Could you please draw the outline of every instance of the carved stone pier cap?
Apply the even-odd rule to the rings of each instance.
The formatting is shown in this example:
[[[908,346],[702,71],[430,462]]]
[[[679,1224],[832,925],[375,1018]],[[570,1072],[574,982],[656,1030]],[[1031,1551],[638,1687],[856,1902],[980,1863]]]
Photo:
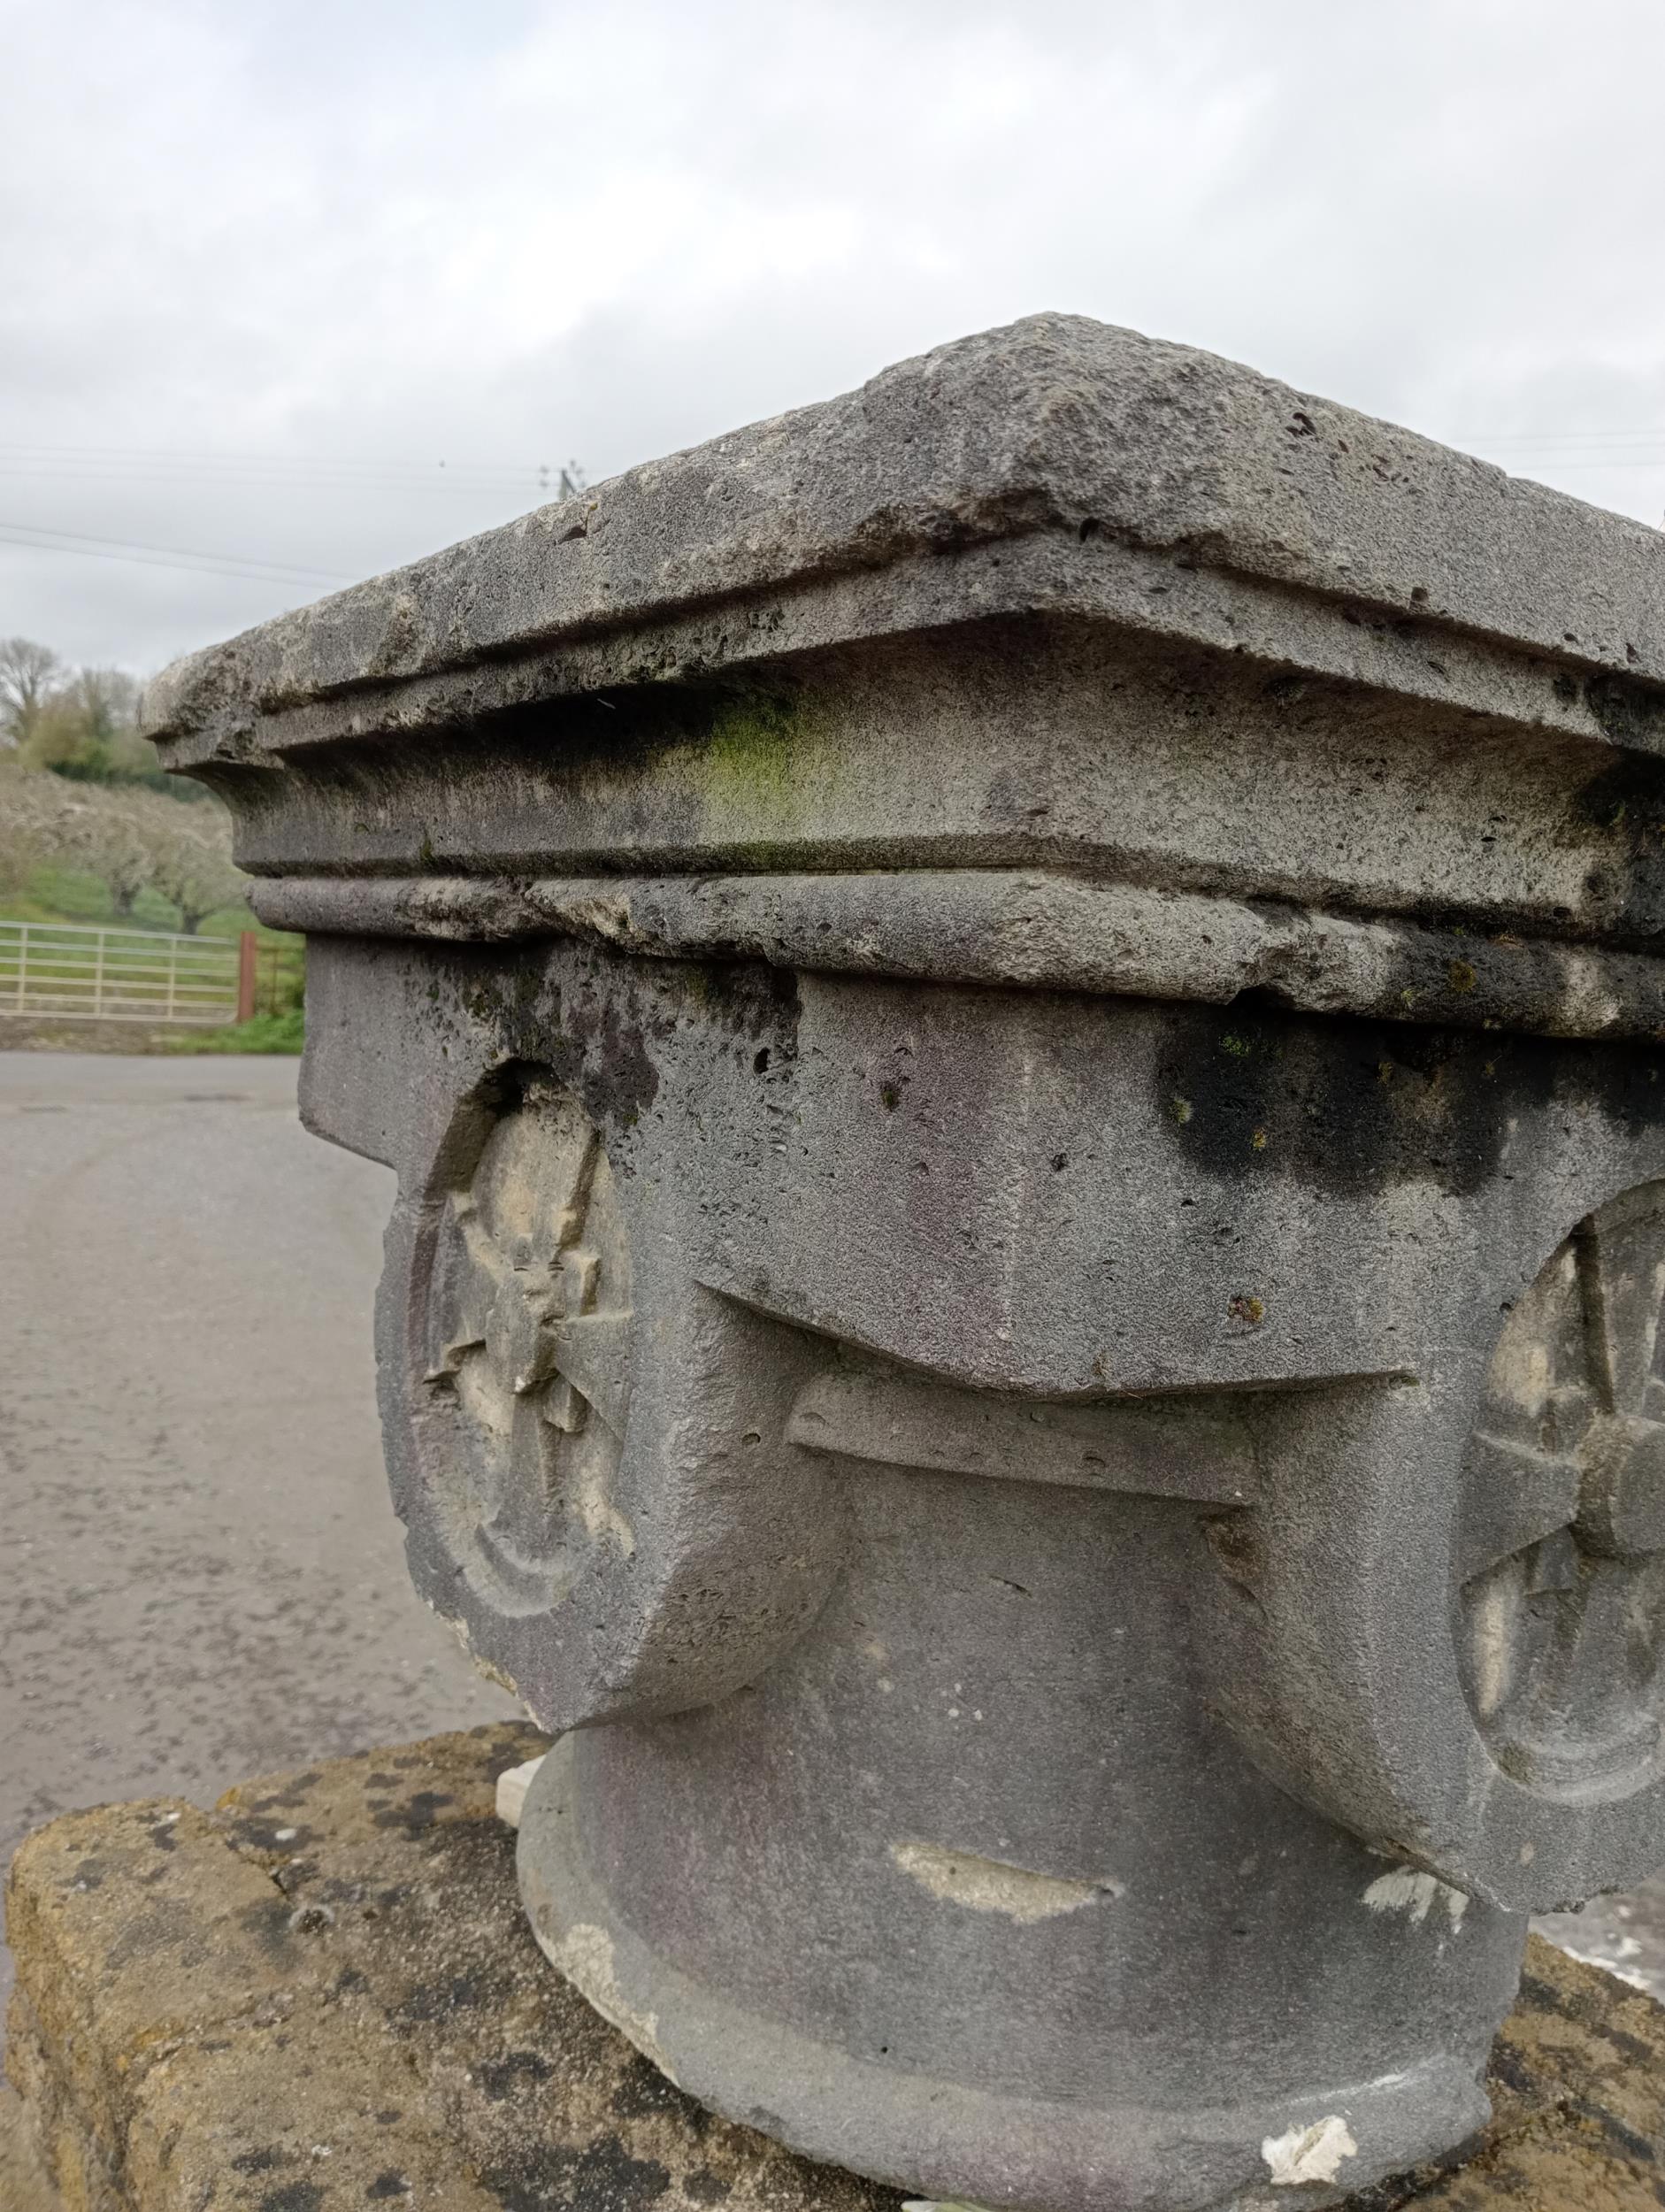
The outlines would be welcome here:
[[[549,1957],[694,2096],[795,2145],[933,2198],[1063,2212],[1321,2201],[1455,2141],[1483,2113],[1478,2069],[1515,1984],[1526,1911],[1633,1879],[1665,1861],[1665,539],[1229,364],[1086,321],[1042,316],[898,365],[856,393],[669,458],[176,665],[150,695],[165,759],[226,797],[265,920],[310,933],[306,1120],[398,1170],[378,1337],[387,1455],[418,1587],[561,1739],[526,1801],[521,1885]]]

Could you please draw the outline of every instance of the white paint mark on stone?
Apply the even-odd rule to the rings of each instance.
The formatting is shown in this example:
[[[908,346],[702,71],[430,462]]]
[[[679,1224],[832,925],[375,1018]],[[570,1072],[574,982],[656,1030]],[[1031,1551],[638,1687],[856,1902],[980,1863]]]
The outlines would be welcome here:
[[[533,1779],[542,1763],[542,1755],[503,1771],[498,1776],[495,1787],[495,1809],[498,1818],[511,1827],[518,1828],[527,1793]]]
[[[1442,1901],[1453,1932],[1460,1929],[1469,1901],[1468,1895],[1428,1873],[1408,1867],[1398,1867],[1373,1880],[1363,1893],[1363,1902],[1375,1912],[1403,1910],[1415,1926],[1423,1924],[1436,1901]]]
[[[1106,1897],[1117,1898],[1124,1893],[1123,1884],[1109,1878],[1086,1882],[1061,1878],[926,1842],[898,1841],[889,1847],[894,1862],[936,1898],[974,1910],[1004,1915],[1020,1924],[1031,1924],[1079,1909]]]
[[[1283,2136],[1264,2138],[1261,2148],[1273,2185],[1298,2185],[1316,2183],[1334,2184],[1343,2161],[1356,2154],[1358,2147],[1345,2119],[1333,2114],[1307,2126],[1293,2125]]]
[[[273,1834],[274,1842],[286,1843],[295,1839],[298,1832],[296,1827],[290,1826],[274,1830]]]
[[[633,1557],[636,1547],[633,1526],[609,1497],[602,1477],[593,1471],[571,1487],[571,1505],[588,1535],[597,1540],[610,1540],[625,1558]]]
[[[595,1924],[577,1923],[552,1939],[534,1926],[533,1933],[546,1956],[602,2016],[648,2056],[674,2085],[678,2079],[657,2041],[657,2015],[636,2011],[626,2000],[617,1980],[612,1938],[607,1930]]]
[[[1475,1667],[1477,1702],[1483,1717],[1497,1711],[1508,1687],[1512,1655],[1512,1610],[1508,1589],[1500,1580],[1485,1587],[1471,1615],[1472,1649]]]

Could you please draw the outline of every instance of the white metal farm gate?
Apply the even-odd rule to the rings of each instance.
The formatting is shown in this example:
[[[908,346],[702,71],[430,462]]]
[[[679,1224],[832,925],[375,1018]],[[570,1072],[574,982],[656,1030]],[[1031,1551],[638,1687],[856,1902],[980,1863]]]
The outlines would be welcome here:
[[[63,924],[0,922],[0,1016],[223,1025],[237,1020],[240,1009],[240,944],[234,940]]]

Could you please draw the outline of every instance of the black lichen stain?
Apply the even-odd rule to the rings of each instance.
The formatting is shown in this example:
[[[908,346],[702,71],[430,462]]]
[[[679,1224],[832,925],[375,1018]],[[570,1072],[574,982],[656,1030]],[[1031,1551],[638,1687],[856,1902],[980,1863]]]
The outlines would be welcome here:
[[[666,2113],[679,2116],[694,2136],[704,2134],[710,2124],[710,2115],[643,2055],[636,2053],[625,2062],[611,2100],[612,2110],[622,2118],[635,2118]]]
[[[228,2163],[234,2172],[250,2174],[270,2171],[280,2166],[294,2163],[294,2154],[278,2147],[268,2146],[257,2147],[233,2155]]]
[[[714,1026],[732,1042],[737,1058],[750,1059],[755,1072],[765,1072],[771,1064],[789,1064],[797,1059],[801,1006],[796,973],[753,960],[679,964],[666,977],[672,990],[680,993],[685,1002],[678,1009],[679,1024]]]
[[[1487,2079],[1514,2094],[1527,2097],[1542,2095],[1542,2085],[1538,2076],[1527,2063],[1523,2054],[1500,2037],[1494,2045],[1487,2066]]]
[[[442,2021],[462,2013],[479,2009],[493,1993],[493,1985],[478,1973],[464,1972],[439,1983],[420,1985],[410,1991],[394,2009],[394,2017],[413,2024]]]
[[[507,951],[501,948],[448,949],[442,959],[451,987],[436,972],[433,996],[437,1009],[449,1002],[467,1022],[487,1033],[503,1058],[480,1095],[488,1112],[511,1109],[516,1083],[541,1070],[577,1094],[587,1116],[610,1141],[634,1128],[656,1108],[674,1040],[692,1036],[753,1072],[784,1072],[797,1058],[801,1007],[795,973],[753,960],[644,963],[596,948],[569,949],[554,962],[548,946],[534,945]],[[611,1153],[615,1174],[633,1172],[628,1148]],[[457,1018],[441,1011],[440,1025]]]
[[[395,2200],[408,2196],[411,2191],[411,2185],[408,2178],[398,2169],[389,2168],[379,2174],[366,2187],[364,2193],[366,2200],[372,2201]]]
[[[682,2185],[684,2194],[696,2203],[712,2205],[722,2202],[732,2194],[733,2184],[709,2168],[701,2168],[695,2170],[686,2177]]]
[[[1613,672],[1592,677],[1584,687],[1588,709],[1611,742],[1626,749],[1665,756],[1665,687],[1638,678]]]
[[[1453,1194],[1470,1194],[1500,1172],[1515,1124],[1523,1124],[1554,1102],[1581,1110],[1594,1108],[1635,1131],[1656,1125],[1661,1110],[1658,1053],[1627,1046],[1580,1044],[1490,1033],[1291,1015],[1253,1004],[1247,995],[1226,1010],[1175,1010],[1168,1048],[1155,1066],[1152,1102],[1155,1123],[1191,1163],[1224,1184],[1247,1184],[1262,1176],[1350,1197],[1423,1179]]]
[[[1570,2109],[1595,2128],[1608,2146],[1635,2163],[1646,2166],[1657,2163],[1659,2153],[1648,2139],[1620,2119],[1614,2112],[1585,2097],[1575,2095],[1564,2098],[1563,2108]]]
[[[451,954],[458,1002],[472,1022],[492,1034],[514,1070],[548,1069],[560,1083],[576,1091],[591,1121],[610,1134],[634,1127],[655,1101],[660,1082],[648,1023],[641,1018],[628,987],[608,989],[598,986],[599,958],[587,964],[588,972],[565,985],[549,973],[547,949],[534,945],[513,952]],[[500,1110],[513,1105],[511,1071],[499,1071]],[[668,1034],[672,1024],[661,1024],[661,1034]]]
[[[653,1105],[660,1087],[659,1071],[650,1048],[648,1029],[610,997],[595,1011],[582,1002],[571,1012],[568,1032],[587,1048],[577,1071],[578,1086],[591,1119],[604,1126],[633,1128]]]
[[[1593,855],[1584,879],[1589,920],[1625,939],[1644,941],[1655,936],[1665,923],[1665,761],[1632,752],[1610,765],[1579,788],[1575,807],[1576,826]]]
[[[295,2181],[266,2193],[260,2199],[259,2212],[318,2212],[325,2201],[325,2191],[319,2185],[306,2181]]]
[[[582,2152],[549,2145],[530,2145],[508,2162],[487,2168],[480,2180],[506,2212],[629,2212],[654,2203],[671,2187],[671,2173],[658,2160],[632,2158],[615,2135],[599,2139]]]
[[[475,2079],[491,2102],[505,2101],[520,2082],[536,2085],[547,2081],[554,2071],[549,2062],[533,2051],[518,2049],[508,2051],[501,2060],[480,2062],[474,2069]]]
[[[292,1964],[297,1955],[290,1926],[292,1908],[283,1892],[279,1891],[270,1899],[242,1908],[234,1916],[242,1931],[252,1938],[271,1962],[287,1969]]]
[[[399,1830],[413,1839],[435,1826],[440,1812],[457,1802],[450,1793],[418,1790],[407,1798],[372,1814],[372,1824],[379,1828]]]
[[[295,1778],[284,1791],[242,1801],[245,1811],[252,1815],[292,1809],[306,1802],[309,1792],[319,1783],[322,1776],[315,1770],[309,1770]]]

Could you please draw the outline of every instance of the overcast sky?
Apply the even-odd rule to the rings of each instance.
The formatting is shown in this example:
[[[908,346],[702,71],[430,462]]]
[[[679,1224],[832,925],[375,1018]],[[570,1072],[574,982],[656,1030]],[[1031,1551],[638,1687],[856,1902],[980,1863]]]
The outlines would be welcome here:
[[[1080,311],[1223,352],[1658,524],[1665,509],[1665,4],[1654,0],[0,0],[0,628],[136,671],[540,503],[541,470],[576,457],[591,478],[848,386],[909,352],[1041,308]]]

